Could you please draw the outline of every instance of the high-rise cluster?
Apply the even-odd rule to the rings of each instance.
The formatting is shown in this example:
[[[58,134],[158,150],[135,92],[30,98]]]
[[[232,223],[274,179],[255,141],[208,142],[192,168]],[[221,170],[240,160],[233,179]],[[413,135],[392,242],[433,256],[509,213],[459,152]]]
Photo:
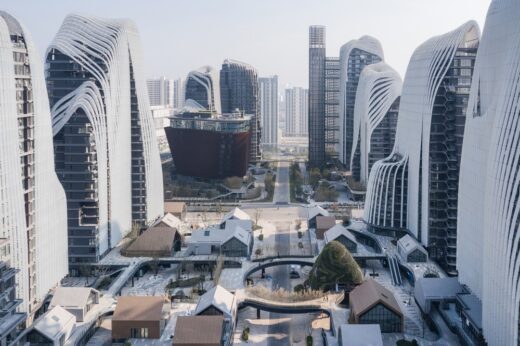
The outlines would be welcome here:
[[[108,20],[71,14],[66,18],[47,52],[46,60],[47,84],[52,114],[56,171],[67,195],[69,246],[69,260],[72,274],[78,274],[84,265],[96,263],[130,231],[133,223],[143,225],[163,215],[163,192],[161,166],[145,81],[143,77],[139,37],[137,30],[131,21],[123,20]]]
[[[0,237],[9,239],[11,246],[11,265],[19,270],[17,276],[17,297],[23,299],[21,310],[32,314],[40,305],[50,289],[57,285],[68,272],[67,255],[67,216],[65,194],[54,169],[51,120],[42,64],[29,34],[19,22],[7,13],[0,12],[0,100]]]
[[[329,162],[333,161],[342,163],[346,168],[350,170],[352,148],[354,144],[354,112],[359,79],[363,69],[367,66],[383,61],[384,57],[381,45],[377,39],[369,36],[364,36],[357,40],[350,41],[341,47],[339,57],[326,57],[325,26],[311,26],[309,30],[309,104],[308,108],[309,116],[309,162],[312,167],[323,167]]]
[[[457,203],[460,162],[466,112],[472,73],[479,40],[479,29],[475,22],[468,22],[452,32],[430,39],[416,49],[410,61],[403,85],[395,143],[392,153],[386,158],[375,163],[370,173],[365,208],[365,219],[372,227],[387,228],[406,228],[429,249],[430,257],[440,262],[448,272],[455,273],[457,218]]]

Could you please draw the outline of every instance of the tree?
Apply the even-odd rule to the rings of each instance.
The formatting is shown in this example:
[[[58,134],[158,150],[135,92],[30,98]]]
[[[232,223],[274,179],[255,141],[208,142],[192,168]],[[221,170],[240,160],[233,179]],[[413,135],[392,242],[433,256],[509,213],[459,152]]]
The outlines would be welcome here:
[[[336,284],[348,286],[352,286],[360,284],[363,280],[362,272],[359,266],[345,246],[335,240],[327,244],[317,258],[315,263],[310,272],[308,282],[312,290],[329,290],[334,289]]]
[[[313,168],[310,172],[309,177],[309,181],[310,185],[314,187],[318,186],[319,180],[320,182],[321,176],[320,169],[318,168]]]
[[[255,223],[254,225],[255,229],[258,229],[259,227],[258,223],[261,217],[262,213],[262,209],[257,208],[256,210],[255,208],[254,219]]]
[[[224,258],[221,256],[220,255],[217,259],[213,276],[213,281],[215,286],[218,285],[222,271],[224,267]]]

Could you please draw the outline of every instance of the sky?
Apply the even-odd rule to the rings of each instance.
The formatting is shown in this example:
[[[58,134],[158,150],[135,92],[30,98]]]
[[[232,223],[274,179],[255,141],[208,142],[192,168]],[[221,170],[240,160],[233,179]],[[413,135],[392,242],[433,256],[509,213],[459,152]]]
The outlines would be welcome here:
[[[382,44],[386,61],[404,77],[408,62],[415,48],[429,38],[452,30],[469,20],[476,20],[482,30],[490,0],[145,0],[0,0],[0,9],[9,12],[29,29],[42,56],[67,14],[78,13],[108,18],[129,18],[137,24],[141,35],[146,78],[165,76],[169,78],[185,77],[189,71],[204,65],[211,65],[218,69],[226,57],[246,62],[256,67],[260,76],[279,75],[280,88],[288,86],[308,86],[308,26],[316,24],[327,26],[327,56],[338,56],[341,45],[366,34],[376,37]]]

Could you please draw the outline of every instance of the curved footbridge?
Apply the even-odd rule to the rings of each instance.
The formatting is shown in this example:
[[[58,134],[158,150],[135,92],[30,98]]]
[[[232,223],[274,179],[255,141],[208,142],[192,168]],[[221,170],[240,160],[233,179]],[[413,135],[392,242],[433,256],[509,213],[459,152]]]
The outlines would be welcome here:
[[[288,302],[267,299],[259,297],[249,292],[247,288],[245,289],[240,289],[235,292],[235,298],[237,302],[237,308],[240,309],[248,307],[254,308],[258,310],[269,312],[288,314],[322,313],[326,315],[330,318],[330,330],[333,336],[335,334],[334,316],[336,311],[345,309],[338,308],[338,304],[343,301],[345,292],[331,293],[319,298],[311,300]]]

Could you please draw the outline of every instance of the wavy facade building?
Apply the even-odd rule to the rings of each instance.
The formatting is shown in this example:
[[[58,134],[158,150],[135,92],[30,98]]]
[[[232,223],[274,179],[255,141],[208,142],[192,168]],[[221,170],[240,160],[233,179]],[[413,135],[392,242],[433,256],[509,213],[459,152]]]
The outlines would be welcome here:
[[[431,258],[436,259],[449,273],[456,274],[457,207],[459,172],[465,118],[471,80],[480,34],[477,24],[471,21],[448,33],[428,40],[416,49],[410,61],[405,78],[400,102],[399,117],[394,148],[392,153],[389,157],[375,163],[370,174],[364,218],[369,224],[378,228],[407,228],[428,248]]]
[[[372,167],[375,162],[385,158],[391,154],[393,148],[398,115],[400,97],[402,86],[402,81],[398,73],[384,62],[367,65],[361,73],[356,94],[354,113],[354,125],[353,144],[350,161],[352,175],[356,180],[366,184]]]
[[[260,143],[261,139],[260,108],[258,74],[255,68],[248,64],[234,60],[227,59],[223,62],[220,74],[220,90],[222,113],[230,114],[238,111],[252,116],[251,123],[251,131],[250,158],[251,162],[255,163],[261,160],[261,156]]]
[[[163,214],[163,190],[161,165],[142,67],[142,60],[138,32],[134,24],[127,20],[111,20],[71,14],[64,21],[59,31],[48,49],[46,59],[47,85],[51,107],[54,138],[56,171],[67,194],[69,242],[69,259],[72,275],[77,275],[84,265],[95,264],[130,231],[133,223],[144,224],[155,219]]]
[[[476,61],[467,115],[461,166],[461,175],[459,192],[458,247],[457,267],[460,281],[468,286],[482,300],[482,328],[488,344],[512,346],[520,343],[519,329],[520,287],[520,263],[518,257],[520,250],[519,188],[520,164],[520,96],[517,90],[520,85],[520,2],[512,0],[494,0],[490,5]]]
[[[219,76],[217,71],[210,66],[203,66],[196,70],[189,72],[185,84],[185,95],[184,100],[192,100],[196,102],[206,109],[214,112],[221,113],[221,103],[219,81]]]
[[[338,125],[339,129],[338,158],[345,165],[347,169],[350,169],[350,161],[353,144],[354,128],[354,109],[359,78],[363,69],[368,65],[380,62],[384,60],[384,56],[381,44],[377,39],[370,36],[363,36],[356,40],[352,40],[343,45],[340,50],[339,65],[340,70],[339,81],[339,110],[338,108],[339,120]]]
[[[65,194],[54,170],[54,163],[51,120],[42,63],[29,33],[16,19],[4,12],[0,12],[0,108],[0,237],[9,239],[11,243],[11,265],[19,270],[17,277],[17,297],[23,300],[21,310],[32,314],[48,293],[68,273],[67,254],[67,226]]]

